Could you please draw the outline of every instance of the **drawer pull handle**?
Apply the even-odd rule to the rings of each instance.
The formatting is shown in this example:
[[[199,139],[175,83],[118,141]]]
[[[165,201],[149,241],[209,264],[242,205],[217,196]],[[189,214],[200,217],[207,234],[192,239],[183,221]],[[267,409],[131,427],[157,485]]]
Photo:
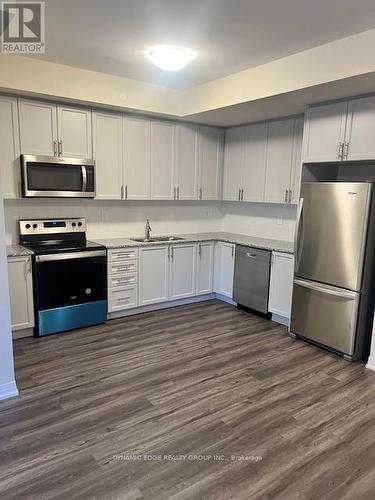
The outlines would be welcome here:
[[[247,257],[253,258],[256,258],[256,254],[252,254],[248,252],[246,253]]]

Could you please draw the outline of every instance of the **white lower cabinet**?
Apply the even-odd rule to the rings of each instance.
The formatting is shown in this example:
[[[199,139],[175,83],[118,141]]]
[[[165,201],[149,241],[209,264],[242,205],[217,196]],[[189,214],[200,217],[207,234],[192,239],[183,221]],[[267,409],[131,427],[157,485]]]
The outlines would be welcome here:
[[[33,287],[32,282],[32,275],[31,256],[21,256],[19,257],[8,257],[8,264],[9,286],[10,296],[11,316],[12,330],[15,331],[34,327]]]
[[[294,265],[294,255],[278,252],[272,252],[272,258],[269,295],[269,311],[273,313],[288,319],[290,318],[293,285]]]
[[[197,254],[196,277],[196,295],[202,295],[212,293],[213,289],[214,258],[214,243],[212,242],[197,243]]]
[[[108,250],[108,312],[111,313],[134,308],[138,306],[138,248],[121,248]]]
[[[233,292],[234,262],[235,260],[235,244],[221,242],[217,242],[215,250],[215,292],[227,297],[232,298]]]
[[[130,286],[115,288],[109,290],[108,301],[108,312],[115,312],[137,307],[137,287],[135,284],[134,286]]]
[[[188,244],[171,245],[169,253],[170,263],[170,277],[169,300],[175,300],[194,296],[196,287],[195,281],[196,255],[196,243],[186,243]]]
[[[169,297],[169,245],[162,245],[158,246],[140,247],[139,254],[139,305],[147,305],[167,301]]]

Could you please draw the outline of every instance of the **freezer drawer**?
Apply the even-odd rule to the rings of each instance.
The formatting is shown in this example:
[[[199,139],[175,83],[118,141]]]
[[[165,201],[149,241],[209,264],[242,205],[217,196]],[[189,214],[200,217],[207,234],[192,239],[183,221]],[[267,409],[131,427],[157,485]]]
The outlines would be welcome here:
[[[295,279],[293,287],[292,309],[290,331],[295,334],[314,341],[351,357],[354,353],[357,321],[360,293],[338,288],[307,280]]]
[[[234,278],[233,299],[237,303],[264,313],[268,312],[269,279],[270,275],[270,266],[271,252],[263,250],[236,245]]]

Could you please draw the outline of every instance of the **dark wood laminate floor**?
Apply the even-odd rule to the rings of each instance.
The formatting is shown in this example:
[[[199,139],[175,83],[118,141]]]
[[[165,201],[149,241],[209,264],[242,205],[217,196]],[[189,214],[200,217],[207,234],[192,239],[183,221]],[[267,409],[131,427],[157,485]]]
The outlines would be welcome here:
[[[134,500],[231,499],[348,499],[375,498],[375,375],[365,369],[362,363],[352,364],[307,344],[289,338],[286,328],[215,301],[111,321],[102,326],[42,339],[23,339],[15,342],[16,374],[22,397],[0,403],[0,498],[67,499],[85,498]]]

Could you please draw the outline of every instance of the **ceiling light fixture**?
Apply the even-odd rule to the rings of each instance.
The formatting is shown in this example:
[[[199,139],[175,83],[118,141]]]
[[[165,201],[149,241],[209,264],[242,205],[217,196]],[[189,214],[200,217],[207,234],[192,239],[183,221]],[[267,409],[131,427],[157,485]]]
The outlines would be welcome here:
[[[177,71],[181,69],[191,62],[196,56],[195,52],[187,48],[178,46],[168,45],[159,45],[145,50],[145,53],[147,58],[156,66],[166,71]]]

